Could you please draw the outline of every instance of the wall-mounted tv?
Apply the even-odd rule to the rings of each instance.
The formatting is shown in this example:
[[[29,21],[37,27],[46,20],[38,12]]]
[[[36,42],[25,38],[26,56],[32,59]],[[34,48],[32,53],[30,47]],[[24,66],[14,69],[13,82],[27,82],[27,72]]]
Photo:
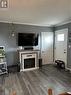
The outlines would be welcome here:
[[[18,33],[18,46],[37,46],[38,44],[38,34],[34,33]]]

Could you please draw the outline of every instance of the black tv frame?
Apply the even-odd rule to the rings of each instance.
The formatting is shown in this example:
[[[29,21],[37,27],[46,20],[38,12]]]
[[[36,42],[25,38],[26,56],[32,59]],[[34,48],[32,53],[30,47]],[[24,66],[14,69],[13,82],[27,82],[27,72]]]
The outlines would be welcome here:
[[[38,34],[34,33],[18,33],[18,46],[28,47],[37,46],[38,44]],[[25,38],[24,39],[24,37],[25,37]],[[27,38],[26,39],[26,37],[27,37]],[[22,43],[22,41],[23,41],[23,42]]]

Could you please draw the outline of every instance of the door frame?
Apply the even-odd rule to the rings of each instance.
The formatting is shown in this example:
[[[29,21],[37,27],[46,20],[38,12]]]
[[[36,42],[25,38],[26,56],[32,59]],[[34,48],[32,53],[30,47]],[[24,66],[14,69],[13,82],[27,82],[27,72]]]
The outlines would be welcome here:
[[[40,48],[41,46],[40,50],[41,56],[42,59],[43,60],[42,55],[42,52],[44,52],[42,49],[42,33],[43,33],[45,32],[41,32],[40,35],[41,37],[40,38],[41,42],[40,40]],[[54,51],[53,53],[54,49],[52,45],[52,63],[49,62],[48,64],[52,64],[54,62],[53,57],[54,59],[53,55]],[[53,33],[53,43],[51,44],[54,44],[54,32],[48,31],[51,33]],[[42,65],[44,65],[46,64],[43,64],[43,61],[42,62]],[[46,31],[45,33],[47,33]]]
[[[54,46],[53,46],[54,48],[53,51],[54,49],[53,54],[53,59],[55,64],[55,32],[58,31],[64,30],[67,31],[67,52],[68,50],[68,28],[65,28],[61,29],[54,31],[54,44],[53,42]],[[67,65],[68,59],[66,58],[67,59],[66,62],[65,67],[67,70]],[[66,56],[67,58],[68,56],[68,51]]]

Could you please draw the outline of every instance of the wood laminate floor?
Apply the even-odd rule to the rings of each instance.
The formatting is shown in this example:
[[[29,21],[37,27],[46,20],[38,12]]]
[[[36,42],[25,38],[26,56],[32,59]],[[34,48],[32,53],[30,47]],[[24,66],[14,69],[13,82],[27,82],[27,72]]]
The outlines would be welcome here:
[[[53,65],[46,65],[44,66],[40,69],[32,71],[25,72],[13,73],[8,73],[10,74],[3,76],[5,75],[0,76],[0,95],[12,95],[10,94],[14,91],[16,91],[17,95],[48,95],[47,92],[48,88],[52,88],[53,90],[53,94],[56,95],[57,95],[62,92],[71,91],[71,74],[70,72],[59,69],[58,69]]]

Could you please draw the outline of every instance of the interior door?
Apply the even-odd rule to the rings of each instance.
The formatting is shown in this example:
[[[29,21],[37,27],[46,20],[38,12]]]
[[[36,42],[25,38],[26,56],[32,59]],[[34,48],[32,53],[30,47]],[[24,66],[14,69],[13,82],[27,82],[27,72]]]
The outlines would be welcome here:
[[[55,60],[61,60],[65,62],[65,65],[67,65],[67,41],[68,33],[68,29],[64,29],[56,31],[55,32]]]
[[[41,54],[42,60],[42,64],[48,64],[53,62],[53,32],[41,32]]]

